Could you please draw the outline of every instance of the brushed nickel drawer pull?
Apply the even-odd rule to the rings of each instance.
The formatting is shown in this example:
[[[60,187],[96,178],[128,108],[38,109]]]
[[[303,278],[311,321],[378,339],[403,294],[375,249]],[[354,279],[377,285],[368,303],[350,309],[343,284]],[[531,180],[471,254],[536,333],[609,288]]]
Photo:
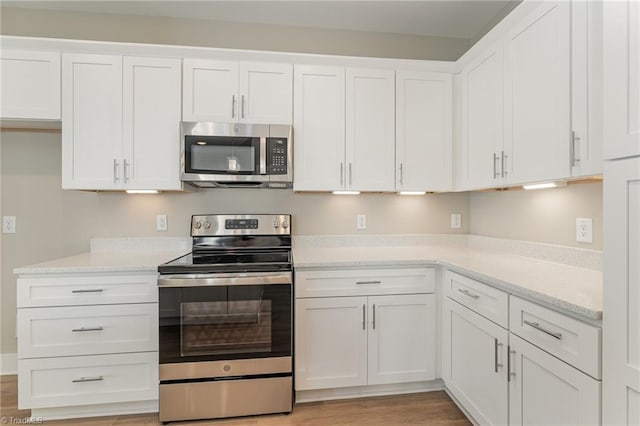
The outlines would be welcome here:
[[[374,331],[376,327],[376,306],[377,305],[373,304],[373,327]]]
[[[551,331],[546,329],[536,322],[531,322],[526,320],[522,321],[527,325],[555,338],[556,339],[561,340],[562,338],[562,333],[556,332]]]
[[[477,300],[481,297],[480,296],[472,293],[465,289],[458,288],[458,291],[463,294],[469,297],[475,299],[473,300]]]
[[[370,284],[381,284],[381,281],[379,280],[373,280],[369,281],[357,281],[356,283],[357,285]]]
[[[364,303],[362,306],[362,329],[365,330],[366,328],[366,306]]]
[[[72,290],[72,293],[101,293],[105,290],[101,289],[78,289],[76,290]]]
[[[511,364],[512,366],[511,359],[511,355],[515,355],[516,351],[515,350],[511,350],[510,346],[508,346],[507,359],[507,379],[509,383],[511,381],[511,377],[515,377],[516,373],[515,372],[511,372]]]
[[[72,380],[72,383],[95,382],[93,381],[102,381],[104,380],[103,376],[98,376],[94,377],[83,377],[76,379]]]
[[[97,327],[83,327],[75,329],[72,329],[72,332],[79,332],[98,331],[102,331],[105,329],[101,326]]]

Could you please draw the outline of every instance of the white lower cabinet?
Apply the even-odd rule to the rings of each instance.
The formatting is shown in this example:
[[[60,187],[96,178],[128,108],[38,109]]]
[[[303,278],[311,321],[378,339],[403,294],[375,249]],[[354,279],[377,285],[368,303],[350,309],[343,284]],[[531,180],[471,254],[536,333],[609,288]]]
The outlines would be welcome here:
[[[296,272],[297,297],[295,308],[295,391],[321,390],[376,385],[389,385],[430,381],[436,379],[436,299],[433,293],[435,277],[433,268],[400,268],[384,270],[321,270]],[[388,294],[394,291],[401,294]]]
[[[601,383],[517,336],[510,334],[510,345],[509,425],[601,425],[601,408],[600,403]]]
[[[157,411],[158,389],[158,309],[156,285],[157,274],[140,274],[96,273],[90,274],[21,275],[18,279],[17,311],[18,355],[18,405],[20,409],[31,409],[32,415],[51,419],[148,412]]]
[[[426,381],[435,379],[435,296],[431,294],[410,294],[404,295],[358,297],[343,297],[300,299],[296,300],[296,390],[326,389],[331,388]]]
[[[444,349],[444,378],[449,390],[454,396],[480,424],[506,425],[508,421],[508,394],[506,364],[508,337],[508,331],[456,302],[447,298],[444,303],[444,314],[443,323],[450,332],[443,337]]]
[[[601,425],[600,328],[511,295],[506,298],[496,297],[498,293],[507,293],[452,272],[446,272],[445,277],[445,296],[443,304],[443,378],[448,391],[476,422],[483,425]],[[502,317],[494,313],[506,311],[510,314],[502,323]],[[486,304],[481,301],[488,295],[493,295]]]

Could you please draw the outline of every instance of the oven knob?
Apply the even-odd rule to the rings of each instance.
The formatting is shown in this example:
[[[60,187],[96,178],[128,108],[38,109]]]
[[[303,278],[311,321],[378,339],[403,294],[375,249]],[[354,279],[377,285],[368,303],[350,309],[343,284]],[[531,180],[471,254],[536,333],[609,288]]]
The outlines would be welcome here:
[[[274,228],[279,228],[280,226],[280,221],[277,217],[274,221]]]
[[[204,224],[204,228],[206,229],[210,229],[211,227],[211,223],[207,221]]]
[[[231,366],[229,365],[224,365],[223,367],[223,371],[225,372],[229,372],[231,370]]]
[[[195,229],[200,229],[202,227],[202,223],[198,221],[199,222],[195,222],[194,225]]]
[[[285,230],[286,229],[289,227],[289,222],[285,219],[282,224],[282,226]]]

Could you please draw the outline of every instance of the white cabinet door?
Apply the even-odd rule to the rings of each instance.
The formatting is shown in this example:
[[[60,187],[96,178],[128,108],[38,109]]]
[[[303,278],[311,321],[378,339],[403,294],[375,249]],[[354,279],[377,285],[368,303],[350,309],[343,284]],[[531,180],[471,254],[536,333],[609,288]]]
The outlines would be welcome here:
[[[571,4],[567,2],[552,2],[543,4],[508,33],[504,42],[504,79],[505,119],[504,142],[506,158],[504,172],[510,184],[540,181],[570,176],[570,119],[571,79],[570,16]]]
[[[368,298],[369,323],[368,354],[368,385],[433,380],[435,376],[435,294],[415,294],[411,295],[374,296]]]
[[[452,74],[427,72],[397,71],[396,76],[396,189],[403,191],[446,191],[452,188]]]
[[[241,63],[240,68],[239,95],[239,117],[241,122],[273,124],[292,124],[293,85],[292,76],[292,65],[286,64]]]
[[[602,124],[602,85],[603,54],[602,49],[602,1],[573,1],[571,5],[571,124],[572,133],[571,160],[571,176],[589,176],[602,174],[603,145]]]
[[[238,88],[239,68],[238,63],[234,62],[190,59],[183,59],[183,121],[206,121],[229,122],[237,121],[239,108]]]
[[[394,191],[395,173],[395,73],[391,70],[359,69],[346,68],[346,159],[345,172],[347,189],[367,191]]]
[[[0,54],[1,95],[0,118],[21,119],[43,119],[60,120],[60,75],[61,69],[59,52],[22,51],[1,49]]]
[[[366,297],[338,297],[332,298],[297,299],[295,309],[295,347],[296,358],[295,367],[295,387],[296,391],[305,390],[367,385],[367,362]]]
[[[508,419],[507,353],[508,331],[446,297],[445,297],[443,312],[443,378],[448,389],[480,424],[495,425],[507,425]]]
[[[295,167],[294,190],[305,191],[337,190],[344,188],[345,134],[345,69],[340,67],[296,66],[294,72],[294,145]]]
[[[606,314],[603,318],[603,405],[604,423],[614,425],[640,425],[640,213],[640,156],[629,159],[605,162],[604,178],[604,233],[606,249],[604,253],[604,310]]]
[[[106,55],[62,54],[62,185],[63,189],[89,189],[94,190],[123,188],[122,141],[122,57]]]
[[[597,425],[601,423],[600,411],[600,382],[559,360],[533,345],[511,334],[510,339],[511,376],[509,385],[510,391],[509,424],[514,426],[523,425]]]
[[[485,188],[498,186],[501,182],[500,158],[503,145],[503,60],[502,45],[499,43],[492,46],[482,55],[466,66],[462,73],[462,109],[461,156],[462,164],[457,165],[461,168],[459,189],[468,189]]]
[[[604,155],[606,159],[619,158],[640,155],[640,3],[636,0],[626,0],[622,1],[605,1],[603,6],[604,66],[603,72],[604,82]]]
[[[125,57],[123,65],[124,152],[123,167],[123,178],[127,188],[140,189],[181,190],[180,174],[180,133],[179,126],[181,113],[180,102],[181,96],[180,59],[143,58]]]

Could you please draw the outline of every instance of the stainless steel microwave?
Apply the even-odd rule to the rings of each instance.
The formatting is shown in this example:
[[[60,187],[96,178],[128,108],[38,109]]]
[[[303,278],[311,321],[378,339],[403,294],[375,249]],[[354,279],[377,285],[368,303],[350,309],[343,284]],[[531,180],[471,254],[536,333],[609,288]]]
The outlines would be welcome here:
[[[288,188],[292,186],[293,178],[292,149],[292,127],[287,125],[193,122],[181,122],[181,181],[200,187],[263,187]]]

